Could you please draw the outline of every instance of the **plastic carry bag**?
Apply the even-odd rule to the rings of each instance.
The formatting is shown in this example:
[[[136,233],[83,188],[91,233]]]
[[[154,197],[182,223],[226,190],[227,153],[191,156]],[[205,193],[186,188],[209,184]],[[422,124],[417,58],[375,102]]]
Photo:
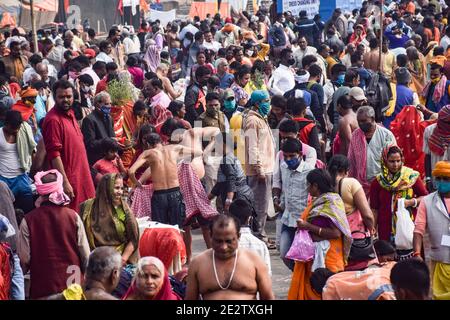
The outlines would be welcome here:
[[[396,229],[395,242],[396,249],[403,250],[408,250],[413,248],[413,234],[415,226],[410,216],[409,211],[405,207],[404,203],[405,199],[402,198],[398,200],[398,207],[396,215],[397,215]]]
[[[313,259],[315,254],[315,247],[311,237],[308,231],[304,230],[298,230],[295,235],[294,239],[290,248],[285,257],[292,260],[297,261],[307,262]]]

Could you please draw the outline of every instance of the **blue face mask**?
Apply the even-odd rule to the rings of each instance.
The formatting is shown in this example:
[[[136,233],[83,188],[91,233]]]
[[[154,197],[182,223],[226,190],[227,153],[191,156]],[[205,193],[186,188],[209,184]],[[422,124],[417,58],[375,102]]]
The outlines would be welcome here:
[[[450,191],[450,181],[436,181],[437,188],[438,192],[442,194],[449,193]]]
[[[231,100],[225,100],[224,103],[224,110],[227,111],[234,111],[236,108],[236,102],[233,98],[233,100],[229,101]]]
[[[285,162],[290,170],[295,170],[298,166],[300,162],[300,160],[297,156],[297,158],[293,158],[289,160],[285,160]]]
[[[105,116],[109,115],[111,112],[111,108],[108,106],[102,106],[100,109]]]
[[[259,112],[261,116],[265,117],[268,116],[269,113],[271,108],[270,103],[271,102],[261,102],[259,105],[259,107],[258,112]]]
[[[345,80],[345,74],[340,74],[337,79],[336,81],[339,85],[343,85]]]

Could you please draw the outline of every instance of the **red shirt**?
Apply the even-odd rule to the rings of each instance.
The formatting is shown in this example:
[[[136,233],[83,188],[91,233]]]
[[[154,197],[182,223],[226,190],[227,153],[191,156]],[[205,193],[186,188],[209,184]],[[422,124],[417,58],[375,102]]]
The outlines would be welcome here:
[[[95,94],[97,94],[101,92],[106,90],[107,88],[107,78],[106,76],[97,83],[96,92]]]
[[[75,197],[69,205],[70,208],[78,212],[79,204],[91,198],[95,197],[95,190],[91,175],[82,134],[72,109],[67,113],[60,111],[56,105],[47,114],[44,121],[42,129],[43,137],[49,162],[59,156],[63,164],[66,175],[74,191]]]
[[[99,160],[93,165],[93,168],[97,170],[99,173],[103,175],[113,173],[120,173],[116,160],[107,160],[103,158]]]

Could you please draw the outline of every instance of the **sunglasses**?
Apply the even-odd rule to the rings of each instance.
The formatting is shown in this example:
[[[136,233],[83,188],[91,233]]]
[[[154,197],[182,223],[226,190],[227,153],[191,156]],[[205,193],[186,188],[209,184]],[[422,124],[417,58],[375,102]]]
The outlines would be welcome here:
[[[229,97],[225,99],[228,101],[232,101],[236,98],[232,97]]]

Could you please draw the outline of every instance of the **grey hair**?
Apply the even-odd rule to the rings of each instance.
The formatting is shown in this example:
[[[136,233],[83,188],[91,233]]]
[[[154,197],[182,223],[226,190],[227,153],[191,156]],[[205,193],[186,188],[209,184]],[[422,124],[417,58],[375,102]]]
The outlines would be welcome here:
[[[99,93],[95,96],[94,100],[94,104],[96,105],[103,102],[106,98],[110,97],[109,93],[105,92],[107,91],[103,91]]]
[[[136,272],[135,276],[142,275],[144,274],[143,267],[149,265],[153,265],[160,271],[161,275],[165,275],[165,267],[163,263],[159,258],[152,256],[141,257],[137,264],[136,268]]]
[[[375,118],[375,112],[373,108],[374,107],[368,106],[361,106],[357,111],[357,116],[364,115],[369,116],[367,117]]]
[[[104,247],[99,247],[92,251],[89,257],[86,272],[86,277],[101,280],[109,277],[114,269],[120,269],[122,264],[122,260],[121,256],[115,249],[111,247],[103,246]]]
[[[220,65],[228,63],[226,59],[224,58],[220,58],[217,63],[217,66],[221,66]]]

